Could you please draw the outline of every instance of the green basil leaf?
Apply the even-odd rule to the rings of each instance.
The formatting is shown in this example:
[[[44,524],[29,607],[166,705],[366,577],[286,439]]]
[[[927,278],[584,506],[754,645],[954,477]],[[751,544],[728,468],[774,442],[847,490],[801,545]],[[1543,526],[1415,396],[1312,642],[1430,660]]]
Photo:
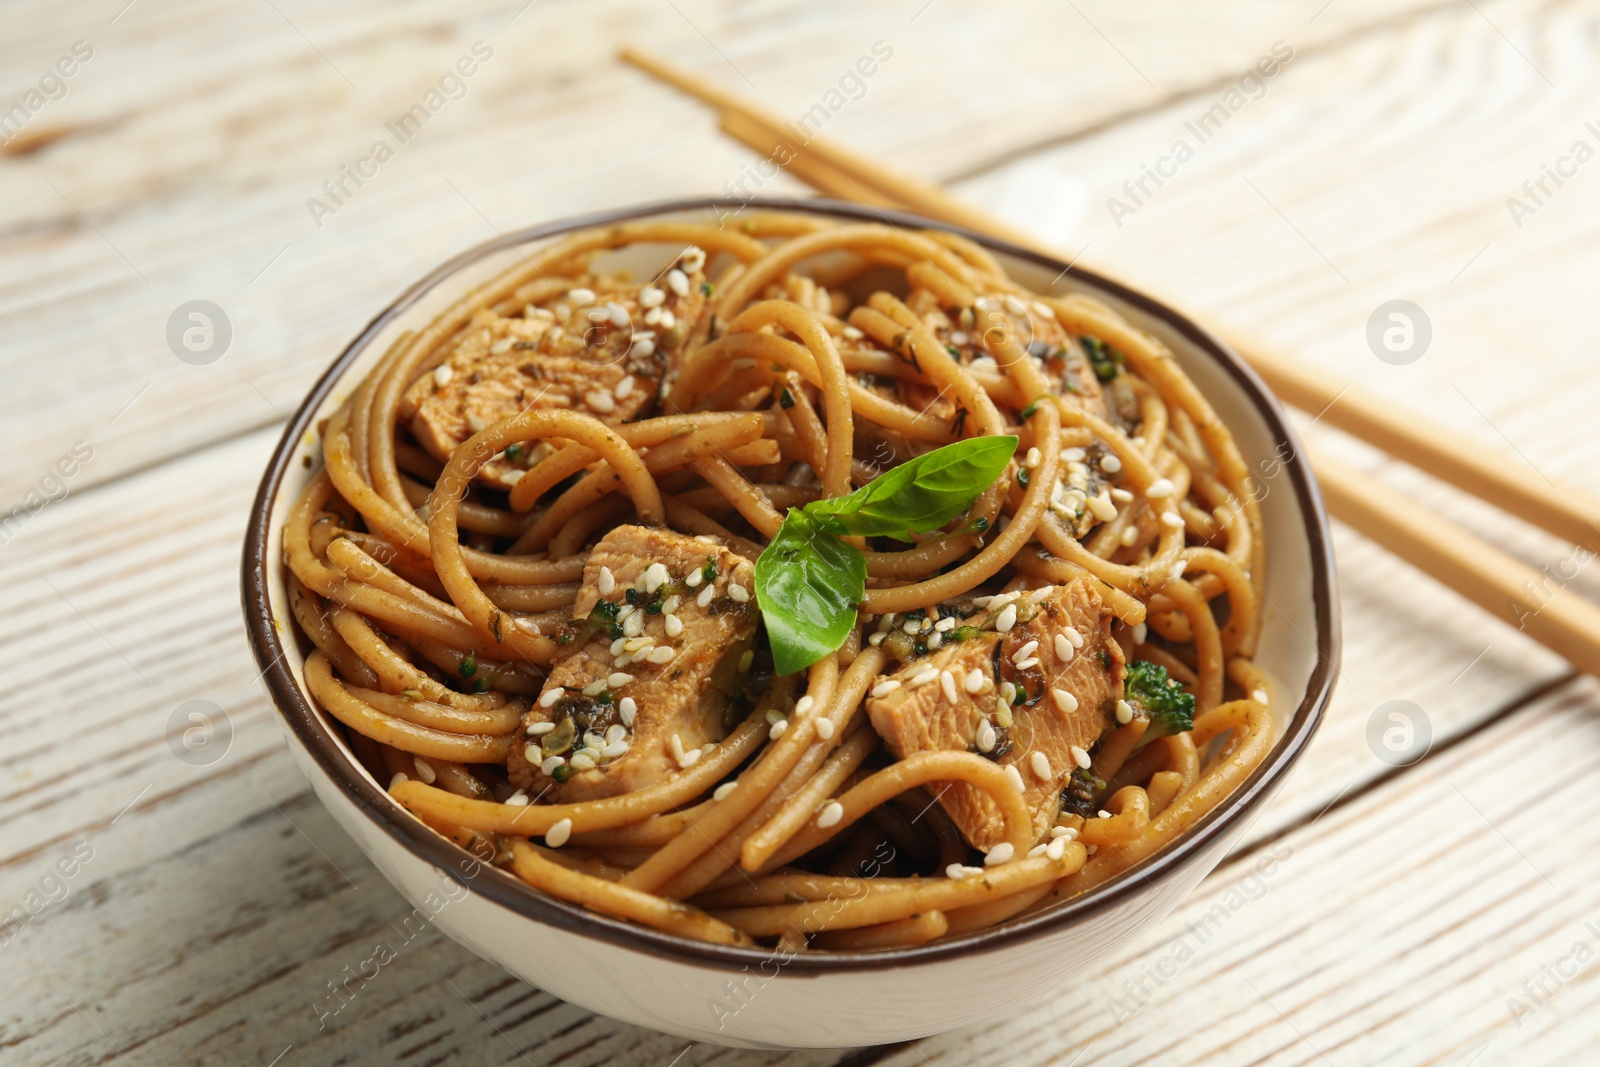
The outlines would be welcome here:
[[[961,440],[905,462],[850,495],[817,501],[805,506],[805,513],[834,533],[905,538],[911,533],[926,533],[945,525],[967,509],[972,501],[1000,477],[1020,442],[1016,436],[987,436]]]
[[[756,594],[774,657],[775,669],[779,675],[795,674],[840,648],[855,625],[857,606],[865,593],[866,557],[793,507],[778,531],[755,563]]]

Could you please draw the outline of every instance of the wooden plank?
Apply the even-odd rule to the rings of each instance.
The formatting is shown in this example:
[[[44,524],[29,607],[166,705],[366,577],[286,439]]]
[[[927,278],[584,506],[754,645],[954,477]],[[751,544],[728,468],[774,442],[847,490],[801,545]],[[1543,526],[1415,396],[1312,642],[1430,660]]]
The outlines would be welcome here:
[[[1577,45],[1588,14],[1560,5],[1529,2],[1496,6],[1492,24],[1472,7],[1440,12],[1295,64],[1243,107],[1119,227],[1105,204],[1174,144],[1215,100],[1187,101],[965,182],[960,191],[1021,223],[1031,217],[1064,220],[1054,240],[1089,249],[1086,258],[1302,353],[1351,384],[1421,410],[1494,450],[1521,454],[1532,478],[1563,479],[1596,490],[1588,417],[1590,340],[1600,331],[1600,310],[1581,288],[1599,261],[1600,205],[1571,188],[1518,229],[1510,222],[1504,199],[1554,151],[1584,133],[1594,76]],[[1261,828],[1307,819],[1338,792],[1359,788],[1388,770],[1367,743],[1368,722],[1382,703],[1401,698],[1419,703],[1441,738],[1504,700],[1483,668],[1494,663],[1540,685],[1562,674],[1560,661],[1342,528],[1335,531],[1346,609],[1346,665],[1333,713],[1286,797]],[[1588,596],[1600,596],[1600,576],[1582,553],[1302,417],[1311,444],[1382,475],[1426,507],[1452,518]],[[1431,348],[1407,366],[1383,362],[1367,344],[1367,318],[1394,297],[1416,301],[1433,322]],[[1064,197],[1088,205],[1076,216],[1057,210]],[[1557,82],[1552,90],[1533,63]]]
[[[883,1067],[954,1063],[1117,1065],[1218,1062],[1278,1065],[1401,1063],[1563,1064],[1588,1056],[1600,987],[1600,899],[1594,887],[1600,844],[1600,800],[1588,785],[1600,764],[1600,684],[1584,678],[1269,846],[1236,856],[1167,920],[1100,970],[1019,1018],[924,1041],[880,1061]]]
[[[1146,16],[1101,1],[1066,10],[1037,0],[979,19],[939,0],[915,15],[844,3],[772,5],[750,18],[708,1],[664,5],[625,0],[570,7],[481,2],[438,12],[368,3],[325,9],[298,3],[242,6],[198,0],[182,7],[136,4],[113,24],[87,24],[41,2],[16,17],[12,53],[41,69],[81,38],[95,54],[22,132],[66,134],[32,154],[0,158],[0,369],[8,385],[0,410],[10,462],[0,474],[0,507],[23,502],[55,461],[81,439],[96,450],[73,484],[85,486],[285,416],[334,353],[400,290],[450,254],[524,224],[600,208],[744,187],[752,158],[717,133],[712,115],[611,59],[620,32],[712,70],[800,119],[880,40],[892,53],[854,99],[829,97],[828,131],[937,175],[1027,144],[1080,131],[1228,78],[1284,35],[1307,51],[1428,5],[1341,1],[1316,19],[1257,0],[1204,13],[1168,0],[1157,11],[1170,33],[1141,36]],[[232,344],[216,363],[189,366],[168,350],[168,317],[195,298],[220,305],[232,326]],[[418,101],[478,40],[494,53],[413,139],[403,144],[384,125]],[[383,137],[396,152],[319,227],[307,204]],[[768,194],[799,191],[782,177],[758,186]]]

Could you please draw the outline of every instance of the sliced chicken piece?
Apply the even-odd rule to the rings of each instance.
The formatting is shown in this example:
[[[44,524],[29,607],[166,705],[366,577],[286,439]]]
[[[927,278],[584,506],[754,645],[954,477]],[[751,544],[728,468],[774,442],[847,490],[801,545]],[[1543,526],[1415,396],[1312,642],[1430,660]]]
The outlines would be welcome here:
[[[572,650],[553,667],[540,698],[525,716],[507,764],[511,783],[551,802],[577,802],[628,793],[662,781],[699,760],[702,746],[720,741],[744,713],[742,683],[756,626],[752,563],[714,540],[632,525],[612,529],[589,554],[573,619],[557,639]]]
[[[887,676],[900,685],[866,704],[873,725],[897,758],[923,751],[964,750],[980,753],[1015,771],[1033,818],[1036,838],[1045,834],[1060,812],[1061,793],[1106,730],[1115,723],[1115,705],[1123,690],[1124,663],[1121,648],[1110,636],[1111,620],[1092,579],[1084,578],[1062,586],[999,595],[982,606],[982,610],[946,632],[938,649]],[[971,845],[986,851],[1004,838],[999,807],[983,792],[960,782],[935,788],[942,805]]]
[[[598,291],[577,287],[541,306],[528,306],[521,317],[505,317],[481,310],[465,330],[448,360],[412,384],[402,399],[401,412],[424,449],[445,462],[460,443],[488,425],[532,408],[564,408],[585,412],[613,425],[633,420],[653,405],[665,367],[677,354],[706,305],[703,275],[674,267],[656,284],[610,287]],[[502,454],[485,464],[477,479],[484,484],[505,490],[515,483],[526,465]]]

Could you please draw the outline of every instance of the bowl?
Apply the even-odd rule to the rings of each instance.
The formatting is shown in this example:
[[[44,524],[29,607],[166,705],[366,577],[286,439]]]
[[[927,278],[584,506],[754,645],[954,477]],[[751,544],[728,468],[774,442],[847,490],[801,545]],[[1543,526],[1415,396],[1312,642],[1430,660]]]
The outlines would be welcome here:
[[[584,227],[655,217],[707,222],[742,209],[775,209],[907,227],[964,231],[914,216],[828,201],[698,199],[623,209],[532,227],[459,254],[407,290],[365,328],[318,381],[285,429],[252,505],[243,557],[243,603],[248,636],[292,753],[324,805],[389,881],[446,935],[520,978],[593,1012],[696,1040],[746,1047],[844,1047],[908,1040],[1007,1015],[1049,993],[1164,917],[1215,867],[1282,783],[1321,722],[1339,665],[1339,626],[1331,545],[1321,496],[1295,433],[1259,378],[1221,341],[1168,306],[1094,273],[971,232],[1023,283],[1043,292],[1088,291],[1164,342],[1231,428],[1261,487],[1267,545],[1265,624],[1257,661],[1279,685],[1277,736],[1273,749],[1235,793],[1174,842],[1135,868],[1046,911],[974,933],[915,947],[848,953],[803,953],[705,944],[630,924],[545,895],[504,870],[484,865],[399,807],[356,758],[339,728],[309,697],[302,674],[304,659],[286,597],[281,531],[285,515],[320,463],[315,427],[340,404],[400,332],[424,324],[452,299],[508,266],[522,249]]]

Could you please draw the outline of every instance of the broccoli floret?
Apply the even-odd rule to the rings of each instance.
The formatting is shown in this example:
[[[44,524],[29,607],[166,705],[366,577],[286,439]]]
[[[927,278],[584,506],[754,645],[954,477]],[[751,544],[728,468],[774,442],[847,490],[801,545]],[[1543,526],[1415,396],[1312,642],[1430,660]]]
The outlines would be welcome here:
[[[1137,710],[1149,718],[1151,723],[1146,736],[1152,738],[1187,732],[1193,728],[1195,698],[1170,677],[1165,668],[1144,660],[1134,660],[1127,668],[1125,687],[1126,700]]]

